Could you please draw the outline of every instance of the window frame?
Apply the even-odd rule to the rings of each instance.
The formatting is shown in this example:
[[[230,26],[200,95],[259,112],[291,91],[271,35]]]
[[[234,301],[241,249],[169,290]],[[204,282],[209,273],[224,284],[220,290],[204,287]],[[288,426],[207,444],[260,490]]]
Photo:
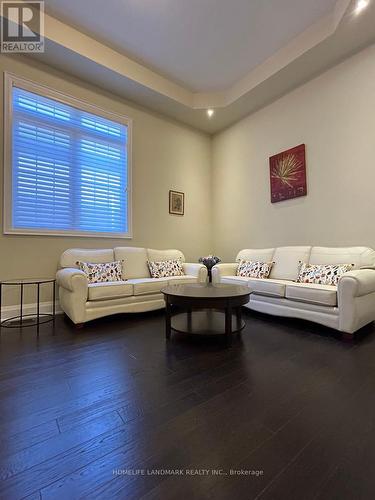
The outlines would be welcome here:
[[[43,85],[31,81],[8,72],[4,72],[4,146],[3,195],[4,199],[3,208],[3,234],[51,236],[108,238],[117,238],[132,239],[132,121],[129,117],[105,110],[88,102],[60,92]],[[127,233],[62,230],[53,229],[49,230],[41,229],[13,228],[12,223],[12,214],[13,206],[12,193],[13,163],[12,152],[13,108],[12,90],[14,86],[63,103],[81,110],[127,126],[127,142],[125,146],[127,155],[127,223],[128,229]]]

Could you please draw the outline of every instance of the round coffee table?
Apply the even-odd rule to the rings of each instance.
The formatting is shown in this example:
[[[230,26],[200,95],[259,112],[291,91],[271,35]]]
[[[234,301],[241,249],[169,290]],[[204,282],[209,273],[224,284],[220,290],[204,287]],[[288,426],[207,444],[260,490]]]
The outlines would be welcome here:
[[[179,332],[190,334],[212,335],[225,334],[228,343],[232,342],[232,334],[241,331],[245,324],[241,316],[241,306],[247,303],[250,297],[250,290],[247,286],[224,284],[183,284],[181,285],[170,285],[162,289],[166,305],[166,338],[170,339],[172,330]]]

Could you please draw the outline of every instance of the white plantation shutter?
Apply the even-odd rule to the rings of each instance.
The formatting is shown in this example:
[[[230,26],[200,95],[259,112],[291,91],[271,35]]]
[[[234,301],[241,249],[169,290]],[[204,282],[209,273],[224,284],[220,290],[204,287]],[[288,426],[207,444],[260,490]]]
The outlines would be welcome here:
[[[90,235],[119,236],[127,236],[129,232],[128,201],[128,159],[127,154],[128,124],[116,122],[65,103],[13,85],[11,94],[11,232]]]

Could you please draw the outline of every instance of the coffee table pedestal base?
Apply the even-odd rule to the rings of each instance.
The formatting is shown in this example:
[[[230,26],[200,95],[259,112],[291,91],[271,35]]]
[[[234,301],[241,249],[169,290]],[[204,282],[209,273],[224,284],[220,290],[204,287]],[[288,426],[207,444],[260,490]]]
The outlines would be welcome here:
[[[200,311],[196,311],[183,313],[179,313],[172,317],[171,324],[171,329],[178,332],[182,333],[198,335],[221,335],[226,334],[226,324],[225,311],[202,310]],[[240,331],[245,327],[245,323],[238,314],[231,313],[231,331],[228,333],[235,333]]]

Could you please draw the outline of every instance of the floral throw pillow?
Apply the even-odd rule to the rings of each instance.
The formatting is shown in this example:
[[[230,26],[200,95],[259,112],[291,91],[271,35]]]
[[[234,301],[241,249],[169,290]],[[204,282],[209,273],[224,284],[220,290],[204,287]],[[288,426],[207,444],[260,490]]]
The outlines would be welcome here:
[[[182,263],[180,259],[175,260],[157,261],[148,261],[149,270],[152,278],[157,278],[177,276],[183,276],[184,274]]]
[[[297,282],[304,283],[318,284],[329,285],[337,286],[339,280],[341,276],[345,273],[353,269],[354,264],[326,265],[310,265],[301,262]]]
[[[259,278],[264,279],[268,278],[272,268],[273,262],[267,262],[254,261],[240,260],[237,269],[237,276],[253,278]]]
[[[118,281],[122,281],[122,261],[117,261],[105,263],[93,263],[78,261],[77,264],[80,270],[82,270],[86,275],[90,284],[97,283],[109,282]]]

